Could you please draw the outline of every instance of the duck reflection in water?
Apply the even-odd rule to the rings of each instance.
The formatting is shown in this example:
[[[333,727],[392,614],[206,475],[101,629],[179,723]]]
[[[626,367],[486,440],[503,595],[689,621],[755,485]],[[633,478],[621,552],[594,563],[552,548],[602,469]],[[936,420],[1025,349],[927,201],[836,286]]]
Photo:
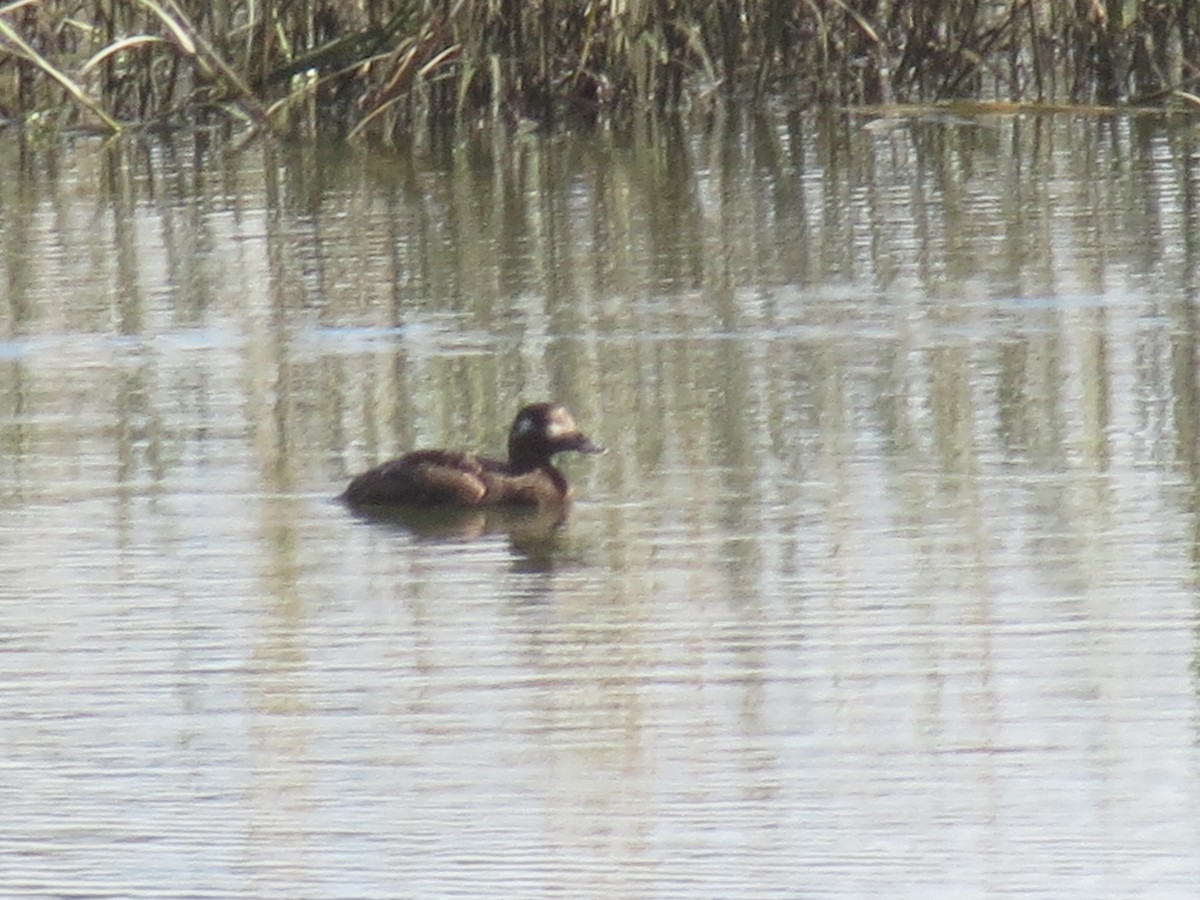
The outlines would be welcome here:
[[[468,537],[494,531],[543,533],[547,536],[565,520],[572,496],[570,485],[551,461],[555,454],[568,451],[590,454],[605,452],[580,431],[565,406],[544,402],[527,405],[519,411],[509,432],[507,462],[462,451],[437,449],[417,450],[382,464],[353,478],[339,499],[360,513],[401,523],[425,534]]]

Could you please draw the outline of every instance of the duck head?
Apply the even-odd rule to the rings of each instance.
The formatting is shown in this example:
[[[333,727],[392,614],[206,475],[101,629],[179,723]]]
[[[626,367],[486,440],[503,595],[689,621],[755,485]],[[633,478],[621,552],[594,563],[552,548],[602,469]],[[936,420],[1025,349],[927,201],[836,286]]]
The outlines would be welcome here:
[[[569,451],[592,454],[605,452],[603,448],[598,446],[579,430],[573,418],[566,408],[554,403],[543,402],[528,405],[522,408],[517,415],[510,431],[508,441],[509,463],[514,470],[522,471],[548,464],[553,455],[560,452]]]

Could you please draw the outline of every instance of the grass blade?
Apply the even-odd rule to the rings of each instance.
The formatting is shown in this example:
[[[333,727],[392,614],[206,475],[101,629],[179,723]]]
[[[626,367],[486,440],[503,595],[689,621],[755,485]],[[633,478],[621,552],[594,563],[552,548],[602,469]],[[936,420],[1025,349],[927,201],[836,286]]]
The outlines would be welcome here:
[[[78,103],[91,111],[105,126],[109,131],[115,134],[122,130],[121,124],[107,114],[101,106],[75,81],[56,67],[31,46],[4,20],[0,18],[0,36],[16,49],[17,53],[32,63],[66,90]]]
[[[162,38],[151,35],[137,35],[125,38],[103,48],[90,58],[80,69],[80,75],[84,75],[108,58],[125,50],[138,46],[151,43],[166,43]]]

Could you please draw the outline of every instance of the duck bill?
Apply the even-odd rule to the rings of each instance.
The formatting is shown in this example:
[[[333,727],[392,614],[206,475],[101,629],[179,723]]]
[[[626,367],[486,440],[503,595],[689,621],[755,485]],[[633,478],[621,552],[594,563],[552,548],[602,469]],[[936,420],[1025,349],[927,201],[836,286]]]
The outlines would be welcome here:
[[[587,454],[602,454],[606,452],[606,448],[595,444],[585,435],[579,433],[572,442],[570,449]]]

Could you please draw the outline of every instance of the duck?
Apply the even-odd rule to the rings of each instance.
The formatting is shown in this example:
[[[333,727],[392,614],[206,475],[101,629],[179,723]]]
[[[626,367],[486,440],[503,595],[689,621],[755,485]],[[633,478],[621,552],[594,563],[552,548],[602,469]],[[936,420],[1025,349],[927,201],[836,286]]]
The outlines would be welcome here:
[[[353,508],[404,507],[473,509],[505,505],[540,508],[563,507],[571,501],[572,491],[564,476],[551,462],[553,455],[568,451],[595,455],[606,452],[580,431],[568,409],[554,402],[537,402],[520,408],[508,433],[508,459],[504,461],[465,451],[441,449],[418,449],[359,474],[351,480],[339,499]]]

